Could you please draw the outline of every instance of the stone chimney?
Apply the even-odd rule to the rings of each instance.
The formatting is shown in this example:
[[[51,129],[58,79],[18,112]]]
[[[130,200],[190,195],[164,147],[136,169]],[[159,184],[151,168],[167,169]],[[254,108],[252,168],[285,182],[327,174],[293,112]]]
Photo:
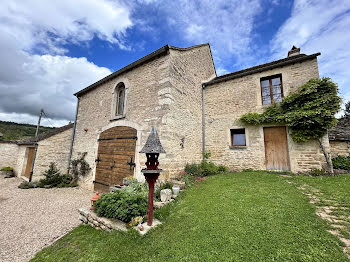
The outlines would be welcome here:
[[[288,56],[286,57],[291,57],[297,55],[301,54],[300,53],[300,48],[298,48],[293,45],[293,48],[292,46],[291,50],[288,51]]]

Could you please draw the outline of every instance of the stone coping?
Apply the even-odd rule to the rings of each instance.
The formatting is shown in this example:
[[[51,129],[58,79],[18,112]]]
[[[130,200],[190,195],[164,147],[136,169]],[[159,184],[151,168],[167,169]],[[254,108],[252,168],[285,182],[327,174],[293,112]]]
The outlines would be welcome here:
[[[79,211],[80,216],[79,218],[83,224],[88,224],[93,227],[99,230],[104,230],[110,232],[114,230],[123,231],[126,232],[128,229],[126,225],[128,224],[116,219],[111,219],[97,216],[97,214],[89,208],[81,208],[77,211]],[[137,226],[133,227],[136,230],[142,235],[146,234],[149,230],[161,224],[160,220],[154,219],[153,220],[152,226],[148,226],[146,222],[142,224],[143,228],[142,232]]]

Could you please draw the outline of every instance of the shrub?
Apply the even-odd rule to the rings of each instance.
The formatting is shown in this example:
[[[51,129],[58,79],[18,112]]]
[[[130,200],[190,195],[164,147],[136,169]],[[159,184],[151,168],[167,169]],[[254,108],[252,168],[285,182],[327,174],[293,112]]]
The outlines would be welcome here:
[[[144,216],[147,212],[148,203],[147,198],[142,193],[136,192],[129,192],[122,190],[118,190],[114,192],[102,195],[100,199],[97,200],[95,204],[96,208],[95,210],[98,215],[104,217],[118,219],[124,222],[129,222],[133,218],[139,216]]]
[[[333,167],[336,169],[341,169],[350,170],[350,156],[338,156],[332,159]]]
[[[186,164],[185,169],[184,167],[184,171],[188,174],[194,175],[195,176],[199,176],[200,172],[200,169],[199,164],[194,164],[194,163],[192,164]]]
[[[13,168],[11,167],[5,167],[0,170],[1,171],[13,171]]]
[[[35,182],[31,182],[23,181],[18,187],[18,188],[25,189],[35,188],[38,187],[36,183]]]
[[[143,217],[139,216],[134,218],[127,224],[127,228],[130,228],[138,225],[142,223],[143,221]]]
[[[46,177],[38,182],[38,186],[41,187],[73,187],[77,186],[77,182],[73,181],[72,177],[68,175],[61,175],[60,172],[56,166],[55,162],[51,162],[48,170],[47,170],[42,174]]]
[[[204,160],[199,164],[186,164],[185,169],[184,169],[187,174],[195,176],[200,176],[202,177],[214,175],[219,173],[223,173],[227,171],[227,169],[225,166],[221,165],[216,165],[212,162],[209,162]]]
[[[309,175],[314,176],[323,176],[328,174],[324,171],[326,170],[314,168],[309,171]]]
[[[148,195],[148,185],[145,183],[138,183],[136,179],[131,182],[130,183],[129,185],[122,188],[121,191],[123,191],[131,194],[132,193],[138,193],[145,196],[147,199]]]

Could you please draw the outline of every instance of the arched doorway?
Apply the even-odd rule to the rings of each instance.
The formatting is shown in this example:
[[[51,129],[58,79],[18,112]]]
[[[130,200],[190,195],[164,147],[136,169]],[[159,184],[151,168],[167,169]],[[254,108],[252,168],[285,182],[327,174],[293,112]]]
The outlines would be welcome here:
[[[133,128],[124,126],[117,126],[106,130],[101,133],[99,139],[98,153],[96,161],[96,172],[94,189],[97,191],[108,192],[110,186],[121,184],[124,177],[133,176],[135,165],[135,151],[137,136],[137,130]]]

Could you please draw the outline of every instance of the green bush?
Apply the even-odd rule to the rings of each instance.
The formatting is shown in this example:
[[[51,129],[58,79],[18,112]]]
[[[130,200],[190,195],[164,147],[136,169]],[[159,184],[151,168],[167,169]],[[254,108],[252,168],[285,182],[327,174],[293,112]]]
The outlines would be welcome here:
[[[11,167],[5,167],[0,170],[1,171],[13,171],[13,168]]]
[[[38,182],[38,186],[41,187],[73,187],[77,186],[77,182],[73,181],[73,178],[69,175],[61,175],[60,172],[56,166],[55,162],[51,162],[49,168],[42,174],[46,177]]]
[[[34,182],[30,182],[24,181],[18,186],[18,188],[25,189],[35,188],[39,186]]]
[[[118,219],[126,223],[130,222],[132,218],[139,216],[144,216],[147,212],[148,203],[147,198],[143,193],[137,192],[129,192],[122,190],[118,190],[114,192],[102,195],[101,198],[96,201],[95,205],[96,209],[95,210],[98,215],[104,217]]]
[[[350,170],[350,156],[338,156],[332,159],[333,167],[336,169],[341,169]]]
[[[138,182],[136,179],[132,181],[131,180],[129,185],[122,188],[121,191],[123,191],[131,194],[132,193],[138,193],[146,197],[147,199],[148,195],[148,187],[147,183],[138,183]]]
[[[208,176],[214,175],[219,173],[223,173],[227,171],[227,169],[225,166],[221,165],[216,165],[212,162],[209,162],[204,160],[199,164],[186,164],[184,171],[188,174],[190,175],[203,177]]]
[[[323,176],[328,174],[324,171],[326,170],[314,168],[309,171],[309,175],[314,176]]]

